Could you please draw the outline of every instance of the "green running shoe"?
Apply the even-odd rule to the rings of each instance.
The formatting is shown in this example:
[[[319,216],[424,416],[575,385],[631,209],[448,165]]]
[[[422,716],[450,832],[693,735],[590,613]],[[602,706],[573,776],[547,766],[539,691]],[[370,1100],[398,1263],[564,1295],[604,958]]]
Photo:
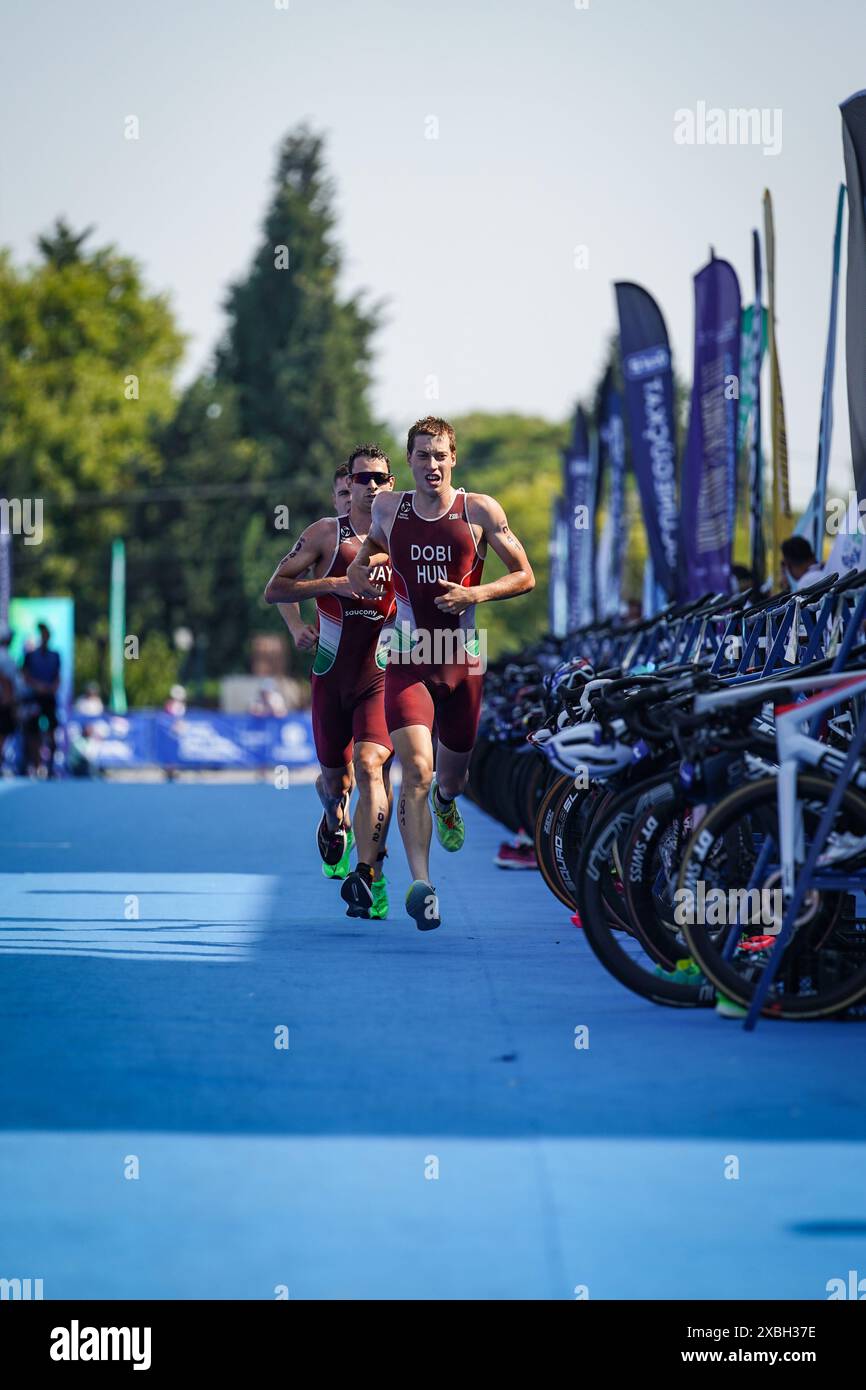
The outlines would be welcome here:
[[[748,1013],[748,1009],[737,1002],[730,999],[717,991],[715,1011],[720,1017],[734,1019],[741,1019],[746,1017]]]
[[[351,870],[351,854],[355,844],[354,832],[350,829],[345,835],[345,846],[338,860],[332,864],[322,861],[322,873],[326,878],[338,880],[345,880]],[[337,832],[341,835],[345,832]]]
[[[659,966],[655,966],[655,975],[671,982],[686,985],[700,985],[708,983],[707,979],[696,962],[691,958],[687,958],[676,961],[676,967],[674,971],[665,971]]]
[[[421,880],[414,880],[406,894],[406,908],[408,915],[414,919],[418,929],[424,931],[438,928],[441,924],[438,896],[434,887],[428,882]]]
[[[465,838],[465,825],[455,799],[447,804],[444,810],[440,809],[437,781],[434,779],[431,789],[430,796],[438,840],[446,851],[455,852],[462,848]]]
[[[389,910],[389,904],[387,892],[387,879],[383,876],[378,880],[374,880],[372,884],[373,903],[369,911],[369,918],[383,920],[387,918]]]

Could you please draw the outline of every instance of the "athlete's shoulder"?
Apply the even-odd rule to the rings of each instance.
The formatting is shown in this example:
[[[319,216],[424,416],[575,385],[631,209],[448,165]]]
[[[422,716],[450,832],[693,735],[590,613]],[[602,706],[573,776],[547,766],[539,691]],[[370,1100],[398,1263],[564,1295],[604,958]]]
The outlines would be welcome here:
[[[387,526],[393,520],[402,499],[407,494],[389,490],[378,494],[373,501],[372,512],[372,526],[377,527]]]
[[[492,523],[498,521],[504,514],[502,506],[492,495],[466,491],[466,506],[471,520],[481,523],[488,521]]]
[[[332,516],[325,516],[311,523],[303,533],[302,539],[306,539],[308,543],[320,544],[326,542],[333,544],[334,531],[343,519]]]
[[[396,510],[404,496],[409,495],[402,491],[392,490],[387,490],[378,493],[374,500],[373,505],[374,510],[380,515],[389,515]]]

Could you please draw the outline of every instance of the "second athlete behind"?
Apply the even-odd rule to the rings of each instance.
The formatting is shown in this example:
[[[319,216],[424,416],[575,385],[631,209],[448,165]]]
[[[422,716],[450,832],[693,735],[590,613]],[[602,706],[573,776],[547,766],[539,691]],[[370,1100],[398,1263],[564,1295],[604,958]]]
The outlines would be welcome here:
[[[384,918],[389,910],[383,866],[392,799],[387,770],[393,751],[384,715],[385,650],[381,641],[384,624],[393,616],[394,599],[390,565],[385,560],[374,572],[378,590],[373,596],[359,597],[345,576],[367,534],[373,501],[380,492],[394,487],[389,460],[376,444],[356,447],[347,463],[350,503],[347,515],[324,518],[307,527],[290,553],[279,564],[265,591],[266,602],[279,605],[291,630],[290,617],[301,624],[295,640],[300,649],[318,644],[312,674],[312,722],[320,773],[315,785],[324,809],[316,838],[326,876],[344,879],[341,890],[349,916]],[[303,626],[297,609],[287,611],[283,605],[295,605],[307,597],[316,599],[319,632]],[[353,772],[359,795],[353,826],[358,855],[356,870],[348,871],[353,840],[348,818]]]

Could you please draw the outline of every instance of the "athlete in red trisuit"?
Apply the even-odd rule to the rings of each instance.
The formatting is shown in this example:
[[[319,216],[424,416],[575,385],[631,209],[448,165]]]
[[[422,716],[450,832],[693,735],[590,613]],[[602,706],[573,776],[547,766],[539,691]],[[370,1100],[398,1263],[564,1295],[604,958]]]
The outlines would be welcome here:
[[[441,924],[438,895],[430,880],[429,861],[433,810],[439,842],[450,852],[462,847],[466,831],[455,798],[464,790],[481,707],[484,637],[475,627],[475,605],[516,596],[534,588],[534,575],[521,542],[511,533],[502,506],[489,495],[455,490],[451,480],[457,457],[454,429],[445,420],[427,416],[409,430],[407,454],[416,489],[381,494],[374,503],[368,535],[348,571],[349,582],[358,593],[371,598],[381,595],[380,567],[390,561],[397,604],[396,622],[385,682],[385,719],[403,770],[398,819],[413,881],[406,896],[407,911],[422,931]],[[487,584],[480,582],[488,545],[501,558],[509,573]],[[433,729],[438,736],[434,778]]]
[[[391,490],[393,483],[388,457],[375,445],[358,446],[348,461],[351,484],[351,505],[347,516],[322,518],[306,529],[289,555],[280,562],[264,593],[268,603],[284,605],[315,597],[318,621],[317,652],[312,674],[312,721],[320,772],[316,785],[324,810],[316,838],[326,876],[344,879],[341,891],[349,916],[385,917],[388,909],[385,877],[382,870],[392,798],[386,769],[393,752],[384,717],[384,685],[386,654],[381,642],[383,627],[395,607],[388,559],[374,571],[379,585],[375,596],[358,598],[345,575],[366,534],[373,501],[380,490]],[[353,832],[347,828],[353,766],[359,794]],[[357,841],[357,870],[349,872],[351,850]]]

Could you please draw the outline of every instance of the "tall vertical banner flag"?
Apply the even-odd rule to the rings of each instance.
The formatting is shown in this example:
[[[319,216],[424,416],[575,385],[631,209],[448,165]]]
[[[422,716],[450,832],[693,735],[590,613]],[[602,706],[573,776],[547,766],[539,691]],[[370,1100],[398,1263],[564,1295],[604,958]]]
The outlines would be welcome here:
[[[12,575],[11,548],[11,535],[7,522],[5,515],[0,525],[0,628],[6,628],[9,624],[9,605],[11,597]]]
[[[123,539],[116,539],[112,542],[110,594],[109,629],[111,709],[114,713],[125,714],[127,710],[124,675],[125,597],[125,545]]]
[[[655,580],[670,599],[675,598],[678,567],[678,518],[673,374],[668,335],[662,314],[651,295],[636,283],[618,282],[615,286],[618,311],[626,409],[631,439],[633,464],[639,490]]]
[[[566,568],[568,533],[564,499],[558,496],[553,504],[549,557],[548,619],[550,632],[557,637],[565,637],[568,627],[568,588]]]
[[[622,398],[615,382],[613,368],[608,368],[598,392],[596,411],[599,445],[599,479],[606,474],[609,480],[608,485],[605,522],[599,545],[599,561],[597,573],[597,599],[598,617],[602,620],[616,616],[620,610],[623,562],[626,545],[625,471],[626,461]]]
[[[787,446],[783,399],[776,336],[775,293],[775,241],[772,202],[769,190],[764,191],[764,212],[768,289],[768,330],[771,385],[771,424],[773,455],[773,497],[772,520],[773,550],[771,573],[775,580],[781,580],[781,563],[780,550],[784,520],[791,517],[789,490]]]
[[[694,278],[695,304],[695,337],[693,383],[688,434],[681,478],[681,596],[689,600],[707,592],[729,592],[730,584],[735,503],[741,318],[740,286],[734,268],[726,261],[714,257]]]
[[[749,463],[750,523],[750,564],[755,584],[760,587],[766,578],[766,550],[763,526],[763,464],[762,441],[761,368],[763,353],[763,331],[764,319],[762,297],[762,264],[759,232],[753,229],[753,255],[755,298],[752,315],[752,347],[750,357],[752,368],[751,392],[753,401],[751,441]]]
[[[833,428],[833,393],[834,385],[842,231],[846,188],[842,184],[838,194],[833,251],[829,323],[822,392],[815,491],[796,529],[797,534],[804,535],[810,542],[818,560],[822,560],[825,534],[825,510],[827,479]]]
[[[566,513],[568,529],[567,568],[568,600],[568,629],[572,630],[590,624],[594,618],[594,516],[596,493],[595,468],[591,452],[586,416],[579,406],[576,412],[572,440],[564,455]]]
[[[854,95],[842,104],[843,143],[849,206],[847,249],[846,317],[846,347],[847,387],[854,479],[858,500],[866,498],[866,204],[866,90]]]
[[[748,304],[743,308],[741,324],[741,352],[737,448],[738,454],[743,451],[748,438],[754,407],[755,379],[760,372],[767,343],[767,315],[764,309],[760,349],[760,359],[757,363],[754,355],[758,335],[752,330],[755,308],[754,304]]]

